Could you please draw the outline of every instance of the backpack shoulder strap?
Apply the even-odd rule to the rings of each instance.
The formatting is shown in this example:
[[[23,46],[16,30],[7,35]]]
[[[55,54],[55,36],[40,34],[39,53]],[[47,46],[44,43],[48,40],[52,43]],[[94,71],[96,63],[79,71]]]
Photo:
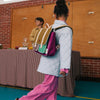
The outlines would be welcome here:
[[[63,25],[56,28],[53,28],[54,32],[55,31],[62,28],[67,27],[69,27],[72,31],[73,34],[73,30],[70,26],[66,25]]]

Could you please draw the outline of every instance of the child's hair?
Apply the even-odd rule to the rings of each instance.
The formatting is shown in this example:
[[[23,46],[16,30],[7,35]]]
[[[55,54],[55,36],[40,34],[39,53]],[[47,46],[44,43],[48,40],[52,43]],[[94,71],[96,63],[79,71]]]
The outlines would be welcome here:
[[[44,23],[44,19],[40,17],[36,17],[38,18],[35,18],[35,22],[37,20],[41,22],[42,22],[42,26]]]
[[[57,0],[56,3],[56,4],[54,8],[54,14],[56,14],[56,18],[58,18],[63,15],[63,16],[67,18],[69,10],[66,4],[65,0]]]

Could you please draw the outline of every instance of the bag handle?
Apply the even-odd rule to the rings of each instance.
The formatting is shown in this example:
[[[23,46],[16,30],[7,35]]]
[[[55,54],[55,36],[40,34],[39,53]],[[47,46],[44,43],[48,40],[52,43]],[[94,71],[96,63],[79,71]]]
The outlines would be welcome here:
[[[51,26],[47,23],[45,24],[45,28],[48,28]],[[47,26],[48,27],[46,27],[46,26]]]

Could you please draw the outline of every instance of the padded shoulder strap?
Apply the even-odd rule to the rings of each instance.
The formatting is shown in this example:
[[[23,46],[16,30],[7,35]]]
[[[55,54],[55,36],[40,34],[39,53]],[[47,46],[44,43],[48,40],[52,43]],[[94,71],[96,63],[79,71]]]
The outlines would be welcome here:
[[[54,31],[55,29],[55,31],[62,28],[67,27],[71,28],[72,32],[73,30],[70,26],[64,25],[61,26],[57,27],[58,28],[53,28]]]
[[[73,34],[73,30],[70,26],[66,25],[63,25],[56,28],[53,28],[54,32],[55,31],[62,28],[67,27],[68,27],[72,30],[72,34]]]

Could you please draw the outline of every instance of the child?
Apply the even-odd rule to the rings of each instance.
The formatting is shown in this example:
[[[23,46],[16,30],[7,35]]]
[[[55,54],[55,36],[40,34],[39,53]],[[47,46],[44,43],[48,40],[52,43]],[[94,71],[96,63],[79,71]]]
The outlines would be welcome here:
[[[35,34],[39,32],[38,31],[42,28],[43,28],[44,21],[43,18],[39,17],[38,16],[35,20],[35,23],[37,27],[33,29],[30,35],[30,37],[29,37],[31,42],[34,42],[34,34],[37,35]]]
[[[20,98],[17,100],[46,100],[44,99],[49,100],[57,100],[57,95],[58,79],[60,75],[61,75],[65,77],[67,74],[70,68],[71,60],[72,41],[72,31],[69,27],[65,27],[63,28],[62,28],[56,31],[56,36],[58,44],[60,44],[60,48],[56,53],[55,55],[50,57],[42,56],[41,57],[39,65],[37,71],[42,73],[45,74],[45,77],[43,82],[35,87],[32,91],[30,91],[27,95]],[[66,3],[65,0],[57,0],[56,4],[54,8],[54,14],[56,19],[52,27],[53,28],[55,28],[63,25],[67,25],[66,21],[68,16],[69,11],[67,5],[66,7]]]

